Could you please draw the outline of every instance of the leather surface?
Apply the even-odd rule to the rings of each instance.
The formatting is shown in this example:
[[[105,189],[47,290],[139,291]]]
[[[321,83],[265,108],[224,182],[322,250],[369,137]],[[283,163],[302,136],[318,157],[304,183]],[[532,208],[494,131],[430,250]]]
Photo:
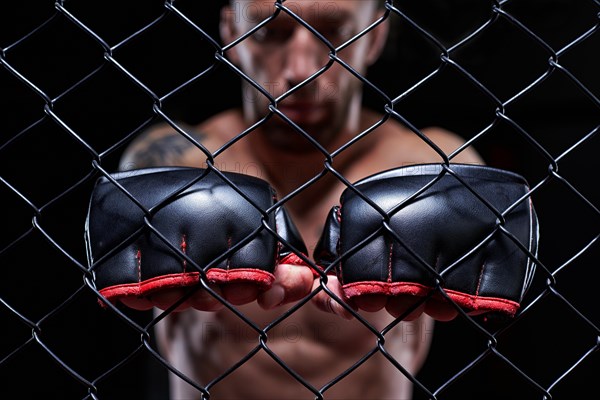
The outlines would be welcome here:
[[[451,164],[450,169],[466,183],[474,192],[449,173],[442,174],[443,168],[437,164],[424,164],[385,171],[357,182],[355,187],[365,198],[349,189],[345,190],[340,199],[341,207],[333,207],[315,253],[316,262],[325,268],[335,262],[336,270],[348,297],[371,293],[397,295],[402,293],[423,295],[436,286],[436,273],[442,273],[443,286],[458,303],[473,310],[479,308],[515,313],[534,274],[534,264],[524,251],[500,230],[497,216],[477,195],[483,198],[500,214],[506,213],[503,227],[534,255],[537,255],[538,235],[537,217],[527,194],[529,190],[527,182],[520,176],[511,172],[478,165]],[[390,232],[383,226],[388,212]]]
[[[196,283],[199,269],[210,268],[216,281],[244,279],[267,285],[277,262],[291,253],[291,249],[280,244],[277,238],[263,227],[263,213],[272,208],[276,200],[274,191],[265,181],[245,175],[230,173],[223,174],[255,204],[253,205],[217,174],[203,169],[171,167],[166,168],[151,168],[117,173],[111,176],[133,197],[134,201],[107,178],[100,178],[95,185],[90,201],[85,230],[89,265],[95,272],[97,288],[116,297],[123,295],[144,295],[147,287],[153,290],[166,286],[190,285]],[[306,250],[296,228],[284,209],[280,207],[266,215],[265,223],[304,255]],[[172,246],[188,256],[196,265],[189,263],[159,237],[152,229],[160,233]],[[238,250],[224,257],[225,252],[243,242]]]

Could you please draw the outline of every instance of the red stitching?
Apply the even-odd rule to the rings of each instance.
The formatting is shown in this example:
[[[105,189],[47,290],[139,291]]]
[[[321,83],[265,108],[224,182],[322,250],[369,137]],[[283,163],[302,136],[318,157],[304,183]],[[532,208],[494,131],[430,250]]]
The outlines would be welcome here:
[[[342,243],[341,214],[342,203],[337,208],[336,217],[338,224],[339,229],[338,234],[338,240],[336,244],[336,253],[338,257],[341,255]],[[339,271],[338,278],[341,284],[343,284],[344,280],[344,273],[342,260],[340,260],[339,263]]]
[[[232,240],[231,235],[228,235],[227,240],[228,248],[228,252],[231,248],[231,244]],[[226,270],[229,270],[230,268],[231,255],[230,257],[229,255],[227,259]]]
[[[187,255],[187,248],[186,235],[184,234],[182,234],[182,239],[180,247],[182,252],[182,253]],[[183,272],[186,272],[187,262],[187,261],[184,257],[183,262]]]
[[[394,242],[392,238],[390,245],[389,257],[388,264],[388,277],[387,281],[390,282],[392,282],[392,264],[393,250],[393,246]]]
[[[480,287],[483,275],[483,272],[485,268],[486,264],[485,260],[482,265],[480,273],[476,290],[475,295],[476,296],[480,295],[479,294]]]
[[[394,296],[404,294],[416,296],[427,296],[434,288],[422,284],[411,282],[395,282],[389,283],[377,281],[362,281],[349,284],[343,285],[343,289],[344,293],[347,297],[352,298],[366,294],[382,294]],[[444,289],[448,296],[460,306],[468,309],[468,311],[503,311],[510,315],[514,315],[520,306],[518,302],[503,298],[482,296],[478,296],[449,289]],[[443,298],[440,293],[434,293],[434,298]]]
[[[281,260],[281,252],[283,248],[283,244],[279,241],[277,237],[274,239],[277,240],[276,249],[276,251],[274,257],[274,261],[275,265],[279,264]],[[274,222],[275,232],[279,234],[279,231],[277,223],[277,212],[283,212],[283,211],[280,206],[280,208],[276,210],[273,216],[274,216]],[[276,201],[275,198],[274,196],[274,201]]]
[[[142,259],[141,251],[142,250],[138,249],[135,257],[136,257],[138,272],[138,282],[141,282],[141,257]]]

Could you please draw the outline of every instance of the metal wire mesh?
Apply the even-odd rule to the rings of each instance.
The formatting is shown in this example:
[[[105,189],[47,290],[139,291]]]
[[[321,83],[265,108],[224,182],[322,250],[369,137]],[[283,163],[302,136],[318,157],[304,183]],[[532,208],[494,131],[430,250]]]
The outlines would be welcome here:
[[[218,5],[182,0],[131,3],[63,1],[2,5],[0,39],[1,134],[0,143],[0,186],[5,222],[0,235],[0,262],[4,276],[0,285],[0,306],[3,324],[0,359],[3,398],[166,398],[166,372],[174,373],[208,398],[213,387],[225,383],[259,352],[268,355],[288,373],[294,385],[305,387],[305,398],[327,398],[329,390],[347,379],[373,356],[382,356],[414,384],[414,398],[569,398],[575,390],[594,396],[600,334],[595,296],[600,218],[595,161],[599,130],[598,67],[598,1],[477,1],[425,2],[381,1],[386,12],[366,29],[343,43],[332,43],[302,18],[288,1],[274,1],[275,11],[266,21],[286,13],[329,48],[329,61],[308,79],[277,98],[232,63],[225,54],[261,28],[262,24],[225,47],[218,38]],[[322,173],[278,201],[284,204],[326,174],[332,174],[351,188],[352,184],[335,168],[335,160],[347,147],[331,154],[276,106],[285,98],[335,66],[344,68],[365,86],[365,102],[382,113],[381,123],[393,118],[426,141],[418,126],[442,125],[462,135],[467,143],[452,154],[439,153],[446,164],[469,145],[474,145],[491,165],[518,171],[528,178],[542,225],[537,273],[522,310],[511,320],[484,319],[461,314],[455,321],[436,325],[432,348],[424,368],[414,377],[388,351],[390,331],[402,329],[399,319],[380,330],[356,314],[372,337],[372,347],[322,386],[314,386],[269,346],[269,337],[310,299],[300,302],[263,328],[228,303],[227,307],[256,334],[247,339],[255,345],[248,354],[209,382],[197,382],[172,366],[158,353],[153,328],[164,318],[117,307],[101,310],[83,245],[82,230],[89,194],[96,179],[116,171],[121,153],[134,137],[157,122],[166,122],[207,155],[206,168],[221,171],[217,156],[272,117],[283,118],[324,155]],[[238,80],[244,80],[268,100],[270,113],[218,152],[212,154],[190,135],[181,120],[192,125],[225,108],[240,105]],[[339,56],[344,48],[387,20],[394,28],[394,38],[379,62],[364,76]],[[240,332],[218,332],[225,339],[240,340]],[[324,274],[318,291],[329,291]],[[290,330],[290,343],[298,338]]]

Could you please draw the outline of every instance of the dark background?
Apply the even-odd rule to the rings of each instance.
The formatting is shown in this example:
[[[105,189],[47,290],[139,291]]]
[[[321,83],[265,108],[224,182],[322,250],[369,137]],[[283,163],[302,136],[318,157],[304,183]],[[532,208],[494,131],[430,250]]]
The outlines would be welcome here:
[[[112,48],[166,12],[162,1],[65,1],[65,9],[95,34],[82,30],[50,1],[7,2],[0,7],[0,177],[2,224],[0,231],[0,326],[0,398],[85,398],[88,389],[52,358],[56,357],[84,379],[95,380],[138,348],[140,335],[119,317],[98,307],[94,294],[83,285],[81,269],[86,267],[83,228],[88,198],[95,178],[91,160],[97,160],[106,171],[115,171],[122,150],[138,127],[160,121],[152,111],[153,98],[112,62],[107,62],[102,42]],[[598,243],[579,254],[600,232],[598,207],[597,166],[599,107],[599,34],[594,32],[580,43],[567,47],[597,24],[598,5],[594,1],[526,0],[507,2],[503,9],[544,41],[548,48],[503,15],[475,38],[449,55],[505,105],[504,118],[495,116],[499,104],[451,64],[441,69],[439,73],[397,102],[394,108],[416,127],[443,126],[467,139],[478,137],[474,144],[488,164],[523,174],[534,187],[548,176],[552,160],[558,160],[558,173],[568,184],[555,177],[532,194],[541,225],[540,260],[543,264],[525,301],[529,304],[541,294],[547,294],[516,321],[478,320],[490,332],[511,325],[498,336],[497,354],[490,354],[441,393],[437,398],[542,398],[542,394],[530,380],[547,388],[597,345],[597,327]],[[196,30],[171,13],[147,30],[113,50],[112,58],[160,98],[215,64],[213,46]],[[392,14],[393,37],[381,60],[369,71],[368,78],[389,97],[395,99],[441,65],[441,50],[402,18]],[[430,1],[397,1],[399,9],[449,49],[492,17],[492,2],[476,0]],[[432,351],[418,378],[432,391],[466,367],[488,348],[487,337],[462,319],[436,325]],[[239,105],[239,78],[222,65],[176,92],[160,105],[174,119],[195,124],[219,111]],[[108,399],[166,399],[165,370],[143,350],[125,364],[97,382],[98,396]],[[571,398],[574,391],[593,395],[599,365],[597,352],[586,358],[551,390],[554,398]],[[216,40],[220,2],[186,1],[175,2],[178,9]],[[373,90],[365,91],[365,104],[379,109],[383,99]],[[560,268],[553,293],[545,291],[547,274]],[[128,313],[137,323],[148,323],[148,313]],[[560,52],[558,69],[549,64],[554,52]],[[520,93],[542,75],[540,84]],[[50,18],[45,26],[21,41],[28,34]],[[417,388],[415,398],[426,398]]]

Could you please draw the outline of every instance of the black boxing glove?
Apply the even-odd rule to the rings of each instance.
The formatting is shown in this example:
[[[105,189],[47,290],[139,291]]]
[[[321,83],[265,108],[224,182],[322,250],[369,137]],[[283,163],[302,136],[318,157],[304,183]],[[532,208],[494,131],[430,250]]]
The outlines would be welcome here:
[[[460,164],[449,164],[450,173],[440,164],[424,164],[394,169],[377,174],[357,182],[353,187],[374,205],[349,188],[343,192],[339,205],[332,209],[314,254],[316,263],[325,268],[335,262],[335,269],[345,295],[350,298],[371,294],[394,296],[403,295],[426,296],[436,287],[436,274],[441,274],[444,292],[467,312],[473,314],[497,312],[513,316],[518,309],[534,273],[535,265],[529,254],[537,257],[538,235],[538,221],[528,193],[529,187],[525,179],[515,173],[484,166]],[[390,217],[388,223],[391,232],[384,225],[386,213]],[[522,248],[511,239],[511,235],[521,244]]]
[[[112,302],[131,296],[143,297],[165,288],[187,287],[198,284],[200,277],[199,268],[206,270],[207,281],[217,283],[240,282],[254,282],[262,289],[268,289],[274,281],[273,271],[278,263],[306,265],[291,247],[305,256],[307,251],[298,231],[283,207],[272,210],[263,218],[265,212],[273,207],[276,201],[276,194],[266,181],[250,176],[231,173],[223,173],[254,205],[239,193],[215,172],[196,168],[166,167],[127,171],[111,175],[128,193],[103,176],[96,182],[89,205],[85,228],[86,249],[90,270],[94,271],[96,287],[102,295]],[[285,245],[262,224],[266,224],[292,247]],[[188,256],[198,267],[192,265],[173,248]],[[172,248],[146,224],[144,220],[170,243]],[[239,249],[223,256],[230,248],[240,245]]]

